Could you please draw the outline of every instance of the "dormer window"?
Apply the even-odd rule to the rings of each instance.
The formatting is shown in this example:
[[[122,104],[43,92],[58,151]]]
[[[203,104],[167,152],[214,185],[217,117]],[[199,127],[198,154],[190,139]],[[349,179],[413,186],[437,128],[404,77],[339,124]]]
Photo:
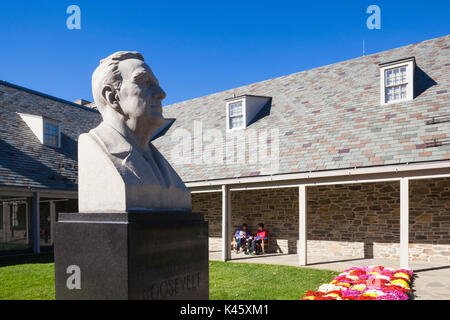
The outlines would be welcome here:
[[[229,125],[230,129],[242,128],[244,125],[243,103],[243,101],[240,101],[238,102],[230,103],[229,106],[229,120],[230,124]]]
[[[388,63],[380,64],[380,90],[381,94],[380,101],[382,105],[399,102],[411,100],[413,99],[414,85],[413,81],[414,75],[415,62],[414,58],[408,58],[410,59],[401,60]]]
[[[30,114],[18,113],[23,120],[42,144],[53,147],[61,147],[61,142],[60,121],[44,117],[40,115],[34,115]]]
[[[226,108],[227,130],[244,129],[252,123],[256,119],[258,114],[264,107],[268,105],[270,106],[271,98],[262,96],[246,95],[243,95],[227,99],[226,100]]]
[[[59,147],[60,132],[59,131],[59,124],[55,121],[48,119],[44,119],[44,131],[43,144],[55,147]]]

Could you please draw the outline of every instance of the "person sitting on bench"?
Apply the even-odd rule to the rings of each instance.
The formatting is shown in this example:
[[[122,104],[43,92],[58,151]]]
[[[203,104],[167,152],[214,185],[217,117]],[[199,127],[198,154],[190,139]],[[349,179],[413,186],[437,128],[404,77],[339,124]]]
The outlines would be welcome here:
[[[239,253],[240,248],[244,247],[244,244],[248,237],[249,237],[250,233],[248,229],[246,224],[243,224],[241,228],[236,231],[235,236],[236,243],[236,247],[235,249],[236,253]]]
[[[248,250],[250,255],[255,255],[256,251],[256,246],[257,244],[261,244],[261,242],[267,239],[268,239],[267,231],[264,229],[264,225],[263,223],[259,223],[257,226],[258,229],[256,237],[248,241]]]

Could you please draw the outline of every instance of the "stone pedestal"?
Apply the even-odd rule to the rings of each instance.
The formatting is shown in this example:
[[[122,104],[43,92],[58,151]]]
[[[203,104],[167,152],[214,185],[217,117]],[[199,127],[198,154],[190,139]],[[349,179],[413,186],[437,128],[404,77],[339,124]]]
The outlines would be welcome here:
[[[61,213],[55,227],[55,273],[56,299],[146,299],[150,300],[169,299],[209,299],[208,231],[208,225],[201,214],[196,213],[140,212],[128,212],[124,213]]]

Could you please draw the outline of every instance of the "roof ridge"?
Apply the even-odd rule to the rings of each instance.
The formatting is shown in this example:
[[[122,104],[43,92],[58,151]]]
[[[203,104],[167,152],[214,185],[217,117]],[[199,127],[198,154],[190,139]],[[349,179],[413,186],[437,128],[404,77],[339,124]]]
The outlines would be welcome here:
[[[222,94],[228,91],[236,90],[253,85],[262,84],[266,82],[275,80],[296,75],[302,73],[322,68],[342,63],[364,58],[370,57],[378,54],[385,53],[390,51],[397,50],[410,46],[414,46],[430,41],[436,41],[450,36],[450,33],[439,37],[428,39],[414,43],[411,43],[406,45],[393,48],[373,53],[368,55],[355,57],[350,59],[331,63],[309,69],[304,70],[291,73],[282,76],[271,78],[264,80],[247,84],[240,86],[207,94],[202,96],[184,100],[167,105],[163,106],[164,108],[167,107],[174,106],[178,104],[211,96],[218,94]]]
[[[49,99],[75,107],[88,111],[97,112],[99,111],[92,108],[83,106],[67,100],[60,98],[47,94],[31,89],[18,85],[8,82],[4,80],[0,80],[0,85],[3,85],[9,87],[29,93],[37,95],[41,97]]]

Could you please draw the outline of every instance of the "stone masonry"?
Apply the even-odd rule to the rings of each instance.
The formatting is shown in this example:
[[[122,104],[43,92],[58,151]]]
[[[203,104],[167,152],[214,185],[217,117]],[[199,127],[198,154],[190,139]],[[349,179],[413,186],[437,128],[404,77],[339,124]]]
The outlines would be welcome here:
[[[399,217],[399,182],[372,183],[307,187],[308,207],[308,250],[310,254],[321,255],[339,259],[356,258],[399,258]],[[410,181],[410,257],[411,261],[450,262],[450,179],[414,180]],[[298,227],[298,190],[294,188],[273,189],[232,192],[232,225],[233,229],[246,222],[253,231],[257,223],[263,222],[270,233],[270,252],[297,253]],[[210,226],[210,250],[220,250],[221,236],[221,193],[205,193],[193,195],[193,209],[205,214]]]

